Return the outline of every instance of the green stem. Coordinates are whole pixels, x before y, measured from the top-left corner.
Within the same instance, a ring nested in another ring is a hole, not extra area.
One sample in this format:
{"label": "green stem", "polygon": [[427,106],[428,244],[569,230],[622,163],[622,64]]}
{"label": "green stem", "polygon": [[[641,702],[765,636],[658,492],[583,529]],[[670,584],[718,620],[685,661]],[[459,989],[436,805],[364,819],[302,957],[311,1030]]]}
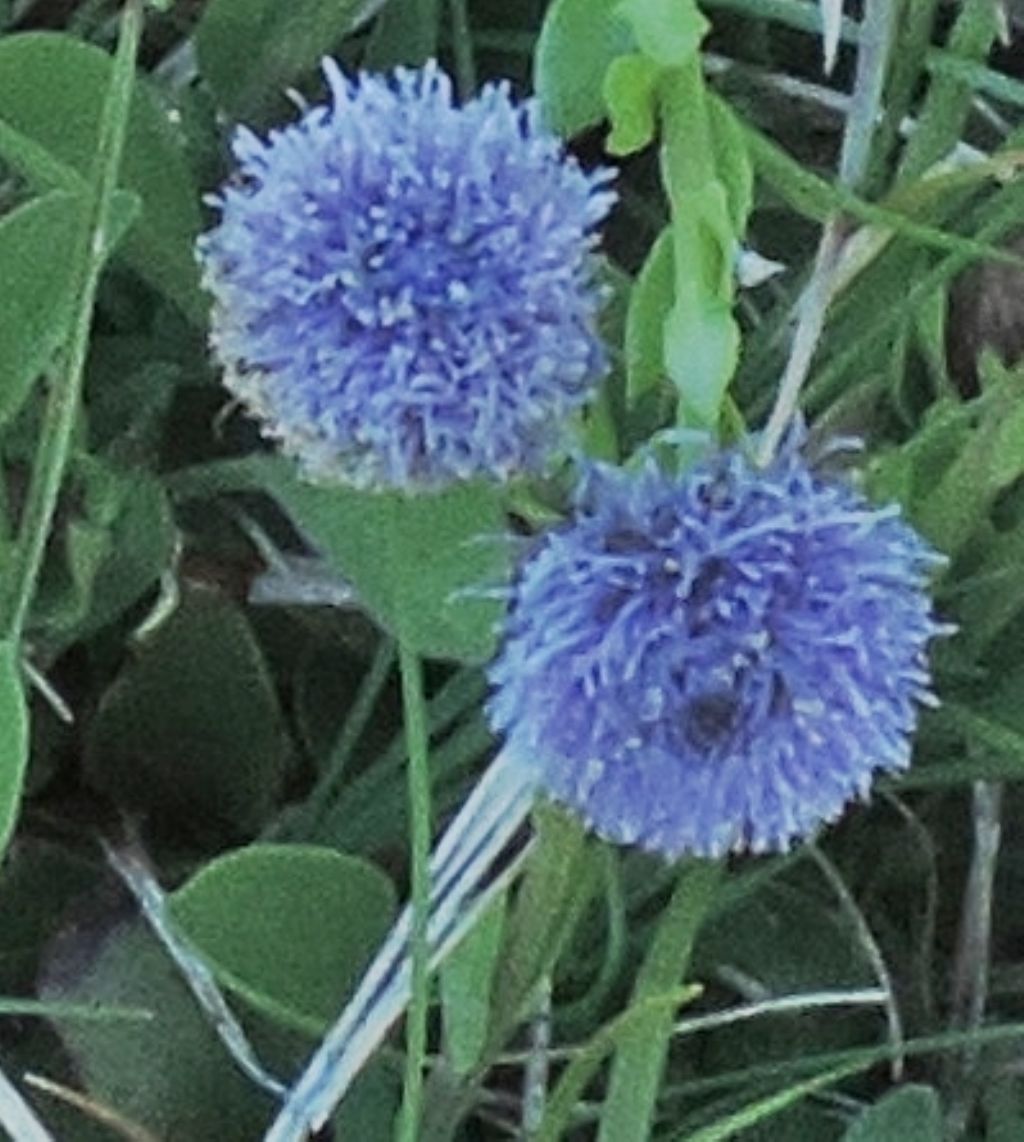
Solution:
{"label": "green stem", "polygon": [[580,1037],[591,1027],[600,1022],[600,1013],[620,974],[628,949],[628,936],[626,924],[626,899],[618,856],[610,846],[601,849],[602,872],[605,894],[607,934],[599,950],[602,958],[595,981],[587,993],[571,1003],[561,1005],[558,1012],[559,1025],[569,1038]]}
{"label": "green stem", "polygon": [[7,579],[0,600],[0,638],[20,641],[33,597],[70,452],[73,431],[79,407],[83,375],[98,283],[108,250],[106,238],[124,144],[143,18],[140,0],[130,0],[124,10],[111,81],[105,97],[93,175],[83,195],[81,228],[72,255],[72,284],[76,305],[63,366],[49,388],[30,484]]}
{"label": "green stem", "polygon": [[487,1058],[501,1050],[512,1030],[517,1027],[543,976],[553,970],[565,941],[571,932],[580,910],[588,903],[592,886],[585,831],[580,823],[560,810],[541,804],[534,812],[534,823],[537,840],[511,917],[494,988],[487,1043],[481,1057]]}
{"label": "green stem", "polygon": [[939,0],[903,0],[897,16],[899,23],[898,42],[893,55],[881,118],[876,128],[869,170],[861,190],[867,198],[879,197],[891,181],[891,172],[895,169],[894,156],[899,145],[901,124],[911,115],[934,30]]}
{"label": "green stem", "polygon": [[461,101],[466,101],[472,97],[477,87],[477,76],[472,32],[469,20],[467,0],[449,0],[452,42],[458,90]]}
{"label": "green stem", "polygon": [[[898,182],[905,183],[921,176],[934,163],[945,156],[962,137],[970,110],[972,97],[972,86],[964,79],[947,72],[936,74],[932,79],[913,134],[909,141],[898,171]],[[966,0],[948,39],[949,53],[969,61],[979,61],[985,58],[996,36],[997,29],[995,7],[989,0]]]}
{"label": "green stem", "polygon": [[407,1052],[402,1105],[397,1132],[398,1142],[417,1142],[421,1108],[429,994],[427,928],[430,889],[429,868],[431,834],[429,744],[422,664],[416,652],[403,639],[399,645],[404,720],[409,756],[408,783],[411,827],[411,895],[413,915],[412,932],[412,990],[406,1025]]}
{"label": "green stem", "polygon": [[354,749],[366,728],[381,692],[395,663],[395,645],[392,639],[384,635],[380,639],[371,663],[361,682],[355,698],[328,759],[324,772],[311,793],[307,803],[305,815],[309,832],[314,832],[331,802],[337,795]]}
{"label": "green stem", "polygon": [[[675,1019],[674,1008],[653,1011],[620,1040],[611,1074],[609,1089],[599,1133],[599,1142],[625,1142],[649,1136],[662,1074]],[[669,903],[661,918],[646,958],[638,974],[631,1002],[631,1008],[666,994],[678,985],[687,968],[696,936],[722,876],[723,866],[718,862],[692,862],[683,867]]]}

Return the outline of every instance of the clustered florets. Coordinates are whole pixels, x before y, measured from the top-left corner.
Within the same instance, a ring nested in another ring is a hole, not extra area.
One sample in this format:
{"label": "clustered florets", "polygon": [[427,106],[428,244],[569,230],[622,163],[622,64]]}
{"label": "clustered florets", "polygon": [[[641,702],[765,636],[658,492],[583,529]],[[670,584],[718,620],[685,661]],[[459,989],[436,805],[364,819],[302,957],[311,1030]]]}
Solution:
{"label": "clustered florets", "polygon": [[572,416],[585,404],[605,369],[605,354],[595,328],[603,293],[596,283],[595,228],[611,207],[610,172],[585,173],[541,123],[536,103],[515,104],[506,84],[489,86],[465,106],[456,106],[448,77],[435,66],[349,80],[330,60],[324,66],[332,102],[306,109],[300,120],[262,140],[243,128],[233,140],[239,177],[212,200],[221,222],[199,241],[205,284],[213,295],[212,343],[227,372],[226,383],[311,477],[340,480],[361,487],[424,489],[478,476],[501,478],[542,468],[567,438]]}
{"label": "clustered florets", "polygon": [[[651,462],[635,473],[593,465],[579,489],[575,520],[545,536],[520,572],[501,654],[490,669],[492,726],[507,738],[506,755],[533,772],[540,787],[610,839],[669,855],[781,850],[838,816],[849,799],[867,794],[874,772],[907,767],[919,704],[931,702],[927,644],[946,629],[933,619],[926,584],[940,558],[890,509],[874,509],[851,486],[816,476],[791,442],[765,471],[737,451],[723,453],[678,478]],[[214,199],[221,222],[199,242],[205,283],[214,296],[212,342],[227,371],[227,383],[310,475],[369,488],[427,489],[474,477],[504,478],[545,466],[606,367],[596,322],[602,295],[595,278],[595,231],[612,203],[608,172],[585,174],[541,124],[535,103],[514,104],[506,85],[490,86],[462,108],[455,104],[449,79],[436,67],[347,80],[330,60],[324,66],[332,98],[264,141],[243,129],[234,140],[239,179]]]}
{"label": "clustered florets", "polygon": [[847,484],[824,481],[790,447],[767,471],[759,471],[739,452],[721,454],[679,479],[651,464],[637,473],[596,466],[582,485],[575,521],[549,534],[522,569],[501,655],[492,667],[492,725],[508,737],[508,750],[538,767],[540,785],[606,838],[664,853],[716,856],[731,850],[780,851],[838,816],[849,799],[867,794],[874,770],[902,770],[909,762],[918,704],[932,702],[927,656],[928,641],[945,629],[932,618],[926,582],[941,559],[899,518],[897,508],[875,509]]}

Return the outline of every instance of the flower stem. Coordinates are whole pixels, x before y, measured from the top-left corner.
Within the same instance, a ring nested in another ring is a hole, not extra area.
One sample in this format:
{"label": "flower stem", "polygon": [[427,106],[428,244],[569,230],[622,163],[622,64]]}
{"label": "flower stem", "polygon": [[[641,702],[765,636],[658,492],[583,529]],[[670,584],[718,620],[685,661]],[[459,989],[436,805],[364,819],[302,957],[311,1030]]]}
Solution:
{"label": "flower stem", "polygon": [[969,1037],[962,1051],[949,1057],[944,1078],[949,1106],[946,1117],[951,1137],[963,1136],[974,1103],[979,1050],[973,1039],[984,1023],[991,965],[994,889],[1001,847],[1003,787],[1001,783],[978,781],[973,786],[973,851],[963,900],[953,982],[951,1030],[966,1032]]}
{"label": "flower stem", "polygon": [[402,1105],[396,1136],[399,1142],[416,1142],[421,1108],[429,994],[428,989],[429,948],[427,943],[430,895],[430,876],[429,871],[431,828],[430,797],[430,777],[428,763],[428,735],[422,664],[417,654],[404,639],[399,642],[399,653],[404,719],[409,758],[408,781],[411,829],[411,892],[412,914],[411,965],[411,994],[406,1027],[406,1063]]}
{"label": "flower stem", "polygon": [[382,635],[368,669],[364,675],[352,705],[330,754],[323,773],[309,796],[304,812],[301,833],[303,839],[315,834],[327,810],[337,795],[352,755],[369,722],[376,704],[392,670],[395,659],[395,644],[389,636]]}
{"label": "flower stem", "polygon": [[49,389],[27,497],[4,589],[0,593],[0,639],[20,641],[35,589],[71,449],[71,440],[80,402],[81,388],[98,283],[109,249],[107,236],[128,121],[137,54],[143,21],[141,0],[130,0],[124,10],[116,54],[103,108],[94,169],[81,201],[81,223],[72,257],[72,286],[75,303],[70,336],[61,367]]}
{"label": "flower stem", "polygon": [[463,101],[469,100],[475,93],[477,86],[477,77],[472,32],[469,20],[467,0],[449,0],[452,42],[459,98]]}
{"label": "flower stem", "polygon": [[[621,1037],[613,1066],[599,1132],[599,1142],[622,1142],[648,1136],[653,1120],[662,1075],[675,1020],[675,1008],[665,1008],[639,1020],[634,1031]],[[687,970],[695,939],[722,878],[724,868],[722,862],[693,861],[682,868],[671,898],[663,913],[645,960],[638,973],[631,1001],[631,1008],[662,996],[679,986],[680,978]]]}

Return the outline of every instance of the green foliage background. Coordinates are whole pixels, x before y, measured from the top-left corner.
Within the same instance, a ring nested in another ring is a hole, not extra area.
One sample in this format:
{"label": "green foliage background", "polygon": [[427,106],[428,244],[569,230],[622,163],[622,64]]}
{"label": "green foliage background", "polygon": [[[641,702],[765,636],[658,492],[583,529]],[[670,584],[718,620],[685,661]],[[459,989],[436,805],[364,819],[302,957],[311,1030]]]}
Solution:
{"label": "green foliage background", "polygon": [[[226,140],[236,121],[264,128],[294,115],[284,89],[320,96],[317,62],[331,52],[350,70],[442,59],[465,94],[495,76],[539,97],[549,121],[584,163],[615,162],[621,199],[606,240],[612,374],[580,429],[591,454],[624,462],[645,441],[683,448],[695,428],[729,437],[764,424],[794,353],[794,315],[819,304],[823,320],[801,396],[814,443],[853,434],[866,445],[850,474],[879,499],[893,499],[950,560],[936,600],[960,631],[934,654],[941,707],[923,717],[912,772],[879,788],[818,843],[781,856],[677,867],[599,843],[543,806],[527,868],[444,968],[431,1011],[422,1139],[753,1139],[870,1142],[1024,1138],[1019,1038],[1024,1034],[1024,841],[1016,827],[1024,768],[1024,372],[1023,44],[1017,6],[992,0],[870,0],[845,5],[804,0],[186,0],[160,5],[0,1],[0,853],[0,1063],[57,1139],[248,1140],[262,1135],[274,1101],[235,1065],[170,960],[115,879],[103,849],[131,834],[163,889],[167,924],[187,937],[226,993],[265,1069],[290,1081],[339,1009],[409,890],[409,821],[396,641],[424,660],[434,822],[459,805],[495,750],[480,712],[502,607],[487,596],[515,571],[508,524],[539,529],[564,511],[568,474],[500,490],[472,486],[416,500],[303,485],[229,402],[207,350],[207,309],[193,253],[208,193],[230,174]],[[340,1138],[388,1139],[400,1098],[400,1035],[369,1066],[336,1116]],[[83,1095],[78,1105],[24,1084],[27,1071]],[[835,70],[822,74],[822,24],[840,33]],[[748,284],[744,268],[757,253],[781,272]]]}

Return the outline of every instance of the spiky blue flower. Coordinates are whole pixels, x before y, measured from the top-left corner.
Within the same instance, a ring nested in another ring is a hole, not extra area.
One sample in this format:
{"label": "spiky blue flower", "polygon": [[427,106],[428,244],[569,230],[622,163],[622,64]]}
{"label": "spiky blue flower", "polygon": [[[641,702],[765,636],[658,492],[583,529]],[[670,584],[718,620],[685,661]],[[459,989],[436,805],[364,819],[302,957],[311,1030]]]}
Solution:
{"label": "spiky blue flower", "polygon": [[838,816],[849,799],[866,796],[875,770],[902,770],[908,765],[919,703],[933,703],[927,655],[929,639],[948,630],[933,619],[927,588],[929,575],[942,561],[899,516],[897,507],[873,508],[848,484],[823,480],[790,448],[763,472],[738,452],[723,453],[679,478],[650,465],[636,473],[597,467],[583,484],[574,521],[550,533],[521,570],[503,651],[492,667],[492,725],[507,736],[507,753],[539,768],[539,784],[605,838],[668,855],[783,850]]}
{"label": "spiky blue flower", "polygon": [[306,109],[298,121],[261,139],[244,128],[234,136],[238,178],[210,202],[220,211],[220,223],[199,241],[204,283],[213,295],[212,344],[226,370],[226,383],[311,477],[337,479],[362,487],[429,488],[480,475],[501,478],[542,467],[565,441],[569,419],[587,400],[606,367],[595,325],[603,294],[596,282],[595,229],[612,205],[608,171],[586,174],[542,125],[536,102],[514,103],[506,84],[488,86],[463,107],[455,104],[449,78],[435,66],[349,80],[330,59],[323,65],[332,100]]}

